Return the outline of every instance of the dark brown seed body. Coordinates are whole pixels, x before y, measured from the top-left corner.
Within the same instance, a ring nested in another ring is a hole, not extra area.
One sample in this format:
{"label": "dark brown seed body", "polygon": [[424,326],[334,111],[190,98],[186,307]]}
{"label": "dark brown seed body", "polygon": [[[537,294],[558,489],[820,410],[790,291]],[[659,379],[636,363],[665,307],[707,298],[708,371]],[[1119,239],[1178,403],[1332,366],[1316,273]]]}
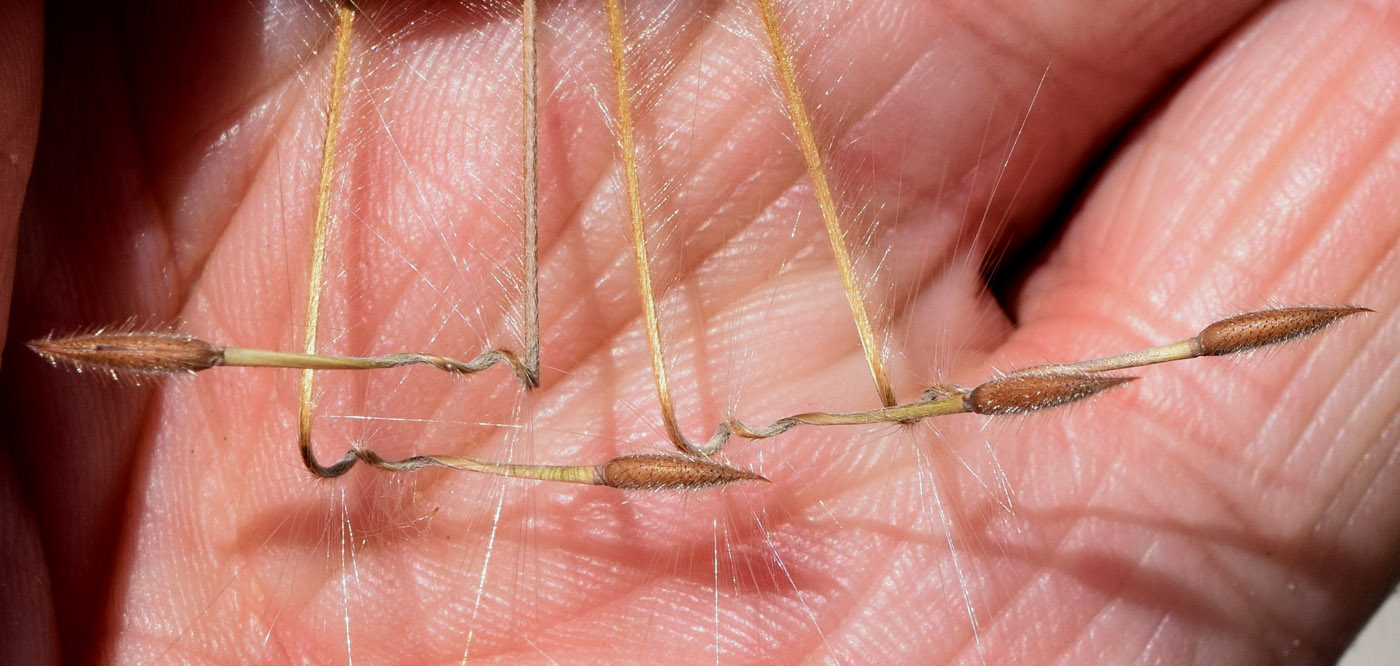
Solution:
{"label": "dark brown seed body", "polygon": [[149,375],[194,372],[223,364],[223,350],[201,340],[176,334],[156,333],[100,332],[54,339],[31,340],[28,347],[55,365],[61,362],[71,364],[80,371],[92,369],[105,371],[115,375],[128,374]]}
{"label": "dark brown seed body", "polygon": [[758,474],[704,459],[662,454],[640,454],[615,458],[602,467],[601,474],[604,485],[616,488],[654,490],[699,489],[742,481],[768,481]]}
{"label": "dark brown seed body", "polygon": [[1028,373],[1009,375],[990,380],[976,387],[967,395],[966,402],[969,411],[980,414],[989,415],[1020,414],[1054,407],[1081,400],[1100,392],[1136,379],[1132,377],[1085,374]]}
{"label": "dark brown seed body", "polygon": [[1295,307],[1251,312],[1223,319],[1208,326],[1196,337],[1200,355],[1217,356],[1241,352],[1283,342],[1312,334],[1345,317],[1372,310],[1359,307]]}

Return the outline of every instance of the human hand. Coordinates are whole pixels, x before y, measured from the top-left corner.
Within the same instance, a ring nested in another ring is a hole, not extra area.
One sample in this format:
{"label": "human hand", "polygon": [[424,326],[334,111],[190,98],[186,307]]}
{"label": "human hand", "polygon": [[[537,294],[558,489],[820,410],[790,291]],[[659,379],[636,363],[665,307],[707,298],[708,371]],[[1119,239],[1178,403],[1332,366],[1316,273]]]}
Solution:
{"label": "human hand", "polygon": [[[851,225],[902,397],[937,379],[974,383],[1001,369],[1101,355],[1188,336],[1216,317],[1280,302],[1349,301],[1379,310],[1319,339],[1239,360],[1204,360],[1140,371],[1145,380],[1075,407],[1020,418],[954,417],[902,427],[801,430],[768,441],[731,443],[723,458],[766,474],[773,484],[680,494],[626,493],[425,471],[408,476],[360,470],[328,484],[309,477],[295,458],[295,372],[223,369],[139,389],[52,370],[19,346],[49,332],[150,315],[217,343],[297,350],[328,65],[323,7],[285,14],[247,4],[151,10],[107,24],[50,19],[44,125],[26,205],[4,377],[12,473],[33,514],[31,543],[42,544],[65,650],[128,659],[455,661],[465,656],[520,661],[1117,663],[1142,658],[1236,663],[1331,660],[1395,580],[1395,408],[1385,369],[1396,355],[1393,119],[1397,48],[1385,10],[1331,3],[1182,3],[1169,7],[1061,3],[1038,11],[875,3],[785,17]],[[800,411],[863,409],[876,404],[813,200],[747,3],[691,16],[672,10],[636,52],[638,81],[657,81],[640,119],[658,267],[684,428],[699,438],[729,413],[758,422]],[[360,26],[323,347],[354,353],[428,349],[463,356],[517,339],[518,114],[511,12],[435,6],[372,13]],[[317,452],[328,460],[353,443],[396,454],[452,452],[529,462],[601,462],[622,451],[665,450],[642,338],[611,132],[598,106],[610,103],[600,8],[583,3],[549,7],[541,39],[544,387],[525,396],[504,372],[461,380],[417,370],[321,379]],[[1096,151],[1136,122],[1092,182]],[[1082,206],[1053,217],[1078,185],[1089,189]],[[1002,302],[983,288],[983,262],[992,263]]]}

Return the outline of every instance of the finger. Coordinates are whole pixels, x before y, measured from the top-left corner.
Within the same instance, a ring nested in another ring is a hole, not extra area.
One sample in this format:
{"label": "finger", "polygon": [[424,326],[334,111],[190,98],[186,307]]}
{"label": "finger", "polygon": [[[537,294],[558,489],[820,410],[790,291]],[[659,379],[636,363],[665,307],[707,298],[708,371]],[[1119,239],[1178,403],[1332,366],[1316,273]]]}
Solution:
{"label": "finger", "polygon": [[[1221,315],[1276,304],[1363,303],[1379,312],[1320,338],[1249,358],[1196,362],[1149,373],[1130,390],[1105,400],[1095,419],[1074,418],[1062,443],[1077,459],[1074,485],[1049,485],[1044,493],[1091,499],[1099,508],[1095,543],[1123,543],[1122,562],[1141,562],[1117,597],[1147,595],[1152,581],[1166,576],[1200,592],[1193,601],[1233,616],[1270,618],[1264,621],[1229,622],[1222,631],[1255,636],[1267,650],[1285,650],[1302,637],[1304,653],[1332,659],[1393,579],[1395,509],[1364,499],[1393,493],[1400,476],[1393,462],[1397,439],[1385,430],[1397,407],[1397,396],[1384,379],[1395,354],[1395,291],[1388,283],[1397,270],[1395,127],[1400,108],[1392,83],[1400,78],[1394,13],[1375,4],[1283,3],[1262,14],[1208,61],[1116,158],[1063,239],[1023,291],[1016,306],[1024,325],[997,356],[1006,365],[1092,356],[1185,337]],[[1175,532],[1147,545],[1125,536],[1143,523],[1173,526]],[[1165,605],[1128,614],[1138,631],[1156,630]],[[1299,593],[1326,599],[1326,614],[1287,606]],[[1067,552],[1084,552],[1090,547],[1072,532],[1051,530]],[[1004,460],[1027,452],[1013,445]]]}
{"label": "finger", "polygon": [[[0,345],[4,344],[8,324],[16,257],[17,231],[38,133],[43,71],[43,12],[38,3],[18,2],[0,8],[0,43],[4,44],[4,55],[0,57],[0,155],[5,155],[5,166],[0,169]],[[17,470],[15,445],[24,446],[25,439],[12,427],[21,414],[10,410],[5,417],[4,433],[0,437],[7,449],[0,461],[0,534],[5,534],[5,546],[0,551],[0,588],[6,589],[6,601],[0,608],[0,626],[6,627],[0,639],[0,662],[42,664],[58,663],[59,634],[54,623],[54,603],[39,522],[27,500],[21,472]]]}

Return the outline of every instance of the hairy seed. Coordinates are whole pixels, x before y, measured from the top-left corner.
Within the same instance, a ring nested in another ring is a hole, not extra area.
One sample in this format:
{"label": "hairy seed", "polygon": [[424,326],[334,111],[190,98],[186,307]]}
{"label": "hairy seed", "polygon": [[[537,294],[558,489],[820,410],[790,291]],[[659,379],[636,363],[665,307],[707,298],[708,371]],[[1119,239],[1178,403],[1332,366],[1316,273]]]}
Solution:
{"label": "hairy seed", "polygon": [[1241,352],[1287,341],[1313,334],[1343,318],[1372,310],[1361,307],[1294,307],[1252,312],[1234,316],[1216,322],[1205,328],[1196,338],[1200,356],[1217,356]]}
{"label": "hairy seed", "polygon": [[616,488],[653,490],[698,489],[744,481],[767,481],[767,479],[755,473],[703,459],[663,454],[640,454],[615,458],[604,465],[601,472],[603,484]]}
{"label": "hairy seed", "polygon": [[990,380],[978,386],[966,395],[967,411],[988,415],[1018,414],[1045,409],[1081,400],[1100,392],[1136,379],[1136,377],[1075,373],[1028,373],[1008,375]]}
{"label": "hairy seed", "polygon": [[117,332],[99,331],[95,333],[58,338],[48,338],[31,341],[28,345],[32,350],[55,365],[61,362],[70,364],[80,371],[94,369],[106,371],[117,375],[126,374],[147,375],[195,372],[223,364],[223,350],[202,340],[177,334],[142,332]]}

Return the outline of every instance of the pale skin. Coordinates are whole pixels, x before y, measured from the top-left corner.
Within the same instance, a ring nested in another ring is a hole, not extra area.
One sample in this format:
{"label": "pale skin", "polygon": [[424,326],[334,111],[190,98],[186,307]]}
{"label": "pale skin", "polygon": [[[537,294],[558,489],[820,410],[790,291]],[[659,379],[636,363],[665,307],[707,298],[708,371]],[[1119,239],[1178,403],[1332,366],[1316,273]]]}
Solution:
{"label": "pale skin", "polygon": [[[262,6],[142,11],[108,26],[49,17],[43,134],[27,186],[3,376],[6,442],[7,594],[7,663],[66,658],[454,662],[466,657],[511,661],[1001,663],[1330,663],[1394,584],[1400,552],[1395,375],[1400,171],[1393,129],[1400,118],[1400,17],[1379,3],[1292,2],[1269,6],[1185,1],[1104,12],[1100,3],[1065,2],[997,13],[983,3],[867,3],[832,16],[814,9],[786,18],[799,58],[851,65],[808,74],[830,114],[837,169],[881,216],[875,243],[896,248],[871,309],[888,313],[895,389],[908,400],[939,379],[974,383],[998,369],[1084,358],[1185,338],[1219,316],[1278,303],[1356,303],[1378,311],[1277,351],[1140,370],[1144,379],[1068,409],[1015,418],[962,416],[908,426],[809,429],[725,448],[725,461],[762,472],[773,483],[669,495],[500,480],[438,469],[397,476],[364,468],[331,482],[310,478],[295,455],[295,371],[222,369],[141,389],[52,369],[21,346],[34,336],[150,315],[220,343],[297,350],[319,125],[324,61],[305,58],[328,35],[326,10],[266,23]],[[317,454],[331,461],[358,437],[386,452],[479,454],[533,462],[599,463],[615,454],[663,449],[617,197],[613,143],[587,85],[607,84],[602,37],[583,43],[571,21],[602,26],[599,7],[565,3],[545,12],[541,154],[543,381],[528,397],[503,369],[456,381],[421,368],[376,380],[324,378]],[[683,428],[699,439],[731,409],[756,421],[813,408],[852,409],[878,405],[798,159],[758,62],[735,85],[754,89],[696,110],[713,73],[762,49],[718,33],[685,55],[649,131],[676,110],[694,148],[653,168],[655,182],[678,182],[686,254],[658,252],[672,290],[670,339],[704,366],[674,371]],[[515,35],[508,19],[463,12],[439,17],[395,52],[430,80],[382,68],[376,91],[403,77],[427,103],[391,94],[382,107],[403,155],[364,139],[351,203],[366,228],[424,241],[341,246],[357,306],[331,305],[328,343],[356,353],[416,350],[464,356],[516,338],[502,318],[510,290],[486,288],[513,265],[508,206],[490,196],[519,187],[511,152],[488,137],[515,130],[514,89],[479,65]],[[1012,286],[998,304],[966,270],[973,227],[988,208],[996,243],[1047,243],[1029,265],[999,264]],[[1138,123],[1055,235],[1036,235],[1103,141],[1130,120]],[[736,269],[700,283],[707,262],[767,230],[782,243],[757,279]],[[421,232],[426,209],[473,242],[464,262],[497,262],[454,288],[445,250]],[[334,417],[353,414],[528,425],[532,428],[361,422]],[[1032,114],[996,195],[990,186],[1027,106]],[[782,309],[734,328],[746,298]],[[38,119],[9,113],[21,157]],[[431,174],[431,207],[414,198]]]}

